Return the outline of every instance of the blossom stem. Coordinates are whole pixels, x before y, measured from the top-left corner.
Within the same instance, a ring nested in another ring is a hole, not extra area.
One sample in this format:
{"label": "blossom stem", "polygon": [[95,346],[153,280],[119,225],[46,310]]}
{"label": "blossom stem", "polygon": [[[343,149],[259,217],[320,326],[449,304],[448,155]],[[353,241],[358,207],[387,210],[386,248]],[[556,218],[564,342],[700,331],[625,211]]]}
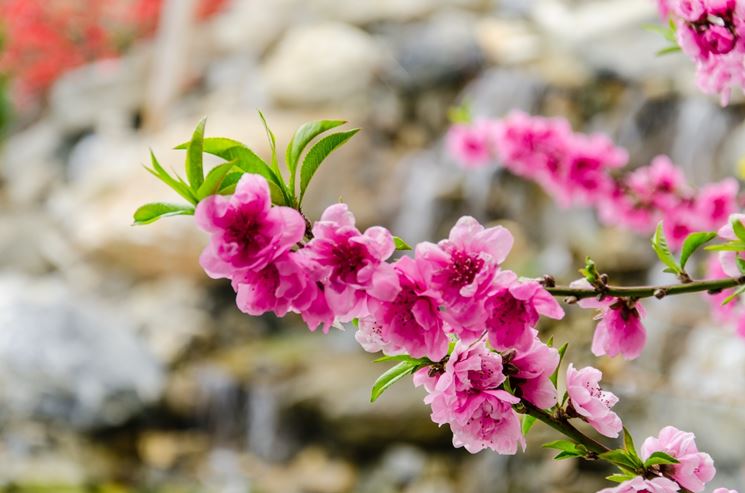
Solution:
{"label": "blossom stem", "polygon": [[576,428],[564,417],[560,417],[540,409],[525,401],[521,402],[525,409],[524,413],[532,416],[548,425],[574,441],[583,445],[591,452],[598,454],[611,450],[604,445],[585,435]]}
{"label": "blossom stem", "polygon": [[544,288],[551,294],[558,297],[563,296],[581,299],[594,297],[601,295],[629,298],[638,298],[660,297],[660,293],[664,293],[664,296],[698,292],[710,292],[714,293],[745,284],[745,275],[738,278],[730,278],[694,281],[680,284],[655,286],[604,286],[600,288],[574,288],[567,286],[553,286]]}

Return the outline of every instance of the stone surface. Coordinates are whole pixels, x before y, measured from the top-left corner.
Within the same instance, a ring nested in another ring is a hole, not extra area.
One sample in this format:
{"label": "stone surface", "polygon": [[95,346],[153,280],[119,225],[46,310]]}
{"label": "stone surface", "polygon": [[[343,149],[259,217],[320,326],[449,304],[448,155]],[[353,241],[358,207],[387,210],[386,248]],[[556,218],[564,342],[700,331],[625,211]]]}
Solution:
{"label": "stone surface", "polygon": [[269,94],[277,103],[302,105],[335,102],[351,97],[362,98],[364,90],[369,86],[382,61],[379,50],[374,39],[362,30],[347,25],[336,23],[322,23],[289,31],[270,55],[263,69]]}

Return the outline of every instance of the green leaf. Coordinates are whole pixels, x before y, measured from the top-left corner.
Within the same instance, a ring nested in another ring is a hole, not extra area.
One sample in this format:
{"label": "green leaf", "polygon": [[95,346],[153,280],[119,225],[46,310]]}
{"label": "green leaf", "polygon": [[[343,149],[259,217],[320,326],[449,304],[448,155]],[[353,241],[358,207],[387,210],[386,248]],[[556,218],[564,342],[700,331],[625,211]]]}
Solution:
{"label": "green leaf", "polygon": [[710,251],[745,251],[745,242],[735,240],[724,244],[716,245],[712,245],[704,247],[705,250]]}
{"label": "green leaf", "polygon": [[179,178],[173,178],[159,163],[152,150],[150,150],[151,163],[154,168],[149,168],[145,166],[145,169],[167,185],[188,201],[196,205],[198,201],[187,185]]}
{"label": "green leaf", "polygon": [[659,50],[654,54],[657,56],[662,56],[682,51],[679,45],[671,45]]}
{"label": "green leaf", "polygon": [[[279,179],[281,188],[287,190],[279,168],[278,161],[276,146],[276,138],[269,126],[263,113],[260,110],[258,113],[263,125],[266,132],[267,136],[270,146],[272,156],[271,161],[271,167]],[[294,197],[294,191],[291,191],[290,195]]]}
{"label": "green leaf", "polygon": [[329,135],[321,139],[314,145],[310,148],[303,161],[301,171],[300,194],[300,202],[302,202],[305,192],[312,178],[324,160],[336,149],[345,143],[360,130],[358,129],[353,129],[348,131],[335,133]]}
{"label": "green leaf", "polygon": [[[266,162],[250,149],[240,142],[231,139],[223,138],[205,138],[203,144],[204,152],[220,157],[228,161],[235,161],[235,166],[247,173],[258,174],[266,178],[269,183],[272,194],[273,202],[278,205],[290,204],[291,200],[282,181]],[[184,144],[180,144],[177,148],[183,148]]]}
{"label": "green leaf", "polygon": [[320,120],[303,124],[296,132],[288,144],[286,151],[286,163],[290,172],[291,179],[290,180],[291,185],[290,187],[294,192],[297,167],[301,154],[308,144],[315,138],[323,133],[346,123],[346,120]]}
{"label": "green leaf", "polygon": [[536,421],[536,417],[529,415],[524,415],[522,419],[521,429],[523,436],[527,436],[527,435],[534,425]]}
{"label": "green leaf", "polygon": [[411,374],[417,369],[418,365],[416,362],[408,361],[402,361],[381,375],[375,382],[371,391],[371,402],[375,402],[386,389],[405,376]]}
{"label": "green leaf", "polygon": [[381,357],[374,360],[375,363],[381,362],[394,361],[407,361],[415,363],[418,365],[421,364],[428,364],[433,363],[426,358],[414,358],[408,355],[387,355],[382,357]]}
{"label": "green leaf", "polygon": [[644,462],[644,467],[647,468],[653,465],[662,464],[675,464],[680,462],[673,457],[661,451],[658,451],[651,454],[649,458]]}
{"label": "green leaf", "polygon": [[730,221],[733,228],[734,233],[740,241],[745,242],[745,227],[737,216]]}
{"label": "green leaf", "polygon": [[588,256],[585,260],[585,267],[579,270],[579,271],[585,278],[590,284],[594,285],[597,283],[599,276],[595,262]]}
{"label": "green leaf", "polygon": [[149,224],[163,217],[182,215],[194,215],[194,207],[188,205],[172,204],[159,202],[157,203],[149,203],[142,206],[137,209],[134,214],[134,225],[140,225]]}
{"label": "green leaf", "polygon": [[599,458],[603,460],[611,463],[620,467],[624,467],[634,471],[640,468],[641,464],[635,460],[624,450],[620,449],[616,449],[598,455]]}
{"label": "green leaf", "polygon": [[613,482],[622,483],[626,481],[634,478],[635,476],[634,474],[626,473],[622,474],[613,474],[604,478],[606,479]]}
{"label": "green leaf", "polygon": [[556,368],[550,377],[550,380],[555,388],[557,388],[558,377],[558,373],[565,354],[568,347],[568,343],[564,343],[558,350],[559,356],[559,362]]}
{"label": "green leaf", "polygon": [[688,235],[684,241],[681,249],[680,260],[680,267],[684,270],[687,263],[692,254],[702,246],[717,236],[717,232],[695,232]]}
{"label": "green leaf", "polygon": [[628,457],[640,468],[644,466],[635,448],[635,445],[632,437],[630,433],[626,427],[623,427],[624,448]]}
{"label": "green leaf", "polygon": [[583,454],[578,452],[563,451],[552,458],[555,460],[562,460],[579,457],[583,456]]}
{"label": "green leaf", "polygon": [[745,285],[738,287],[734,292],[722,301],[721,305],[723,306],[730,303],[731,302],[738,297],[744,292],[745,292]]}
{"label": "green leaf", "polygon": [[223,180],[217,193],[225,195],[234,193],[237,184],[241,177],[245,174],[242,170],[238,172],[231,172],[227,174]]}
{"label": "green leaf", "polygon": [[206,122],[206,118],[202,118],[193,133],[192,138],[187,147],[187,153],[185,166],[186,170],[186,176],[192,190],[195,192],[200,188],[204,180],[203,165],[203,147],[204,133]]}
{"label": "green leaf", "polygon": [[472,114],[470,106],[466,101],[463,104],[449,108],[448,113],[448,118],[452,124],[466,124],[472,122]]}
{"label": "green leaf", "polygon": [[681,270],[678,266],[675,258],[669,248],[664,234],[662,221],[660,221],[652,238],[652,246],[658,257],[665,265],[677,274],[681,272]]}
{"label": "green leaf", "polygon": [[230,171],[234,168],[236,161],[229,161],[229,162],[221,164],[210,170],[207,175],[204,181],[197,191],[197,198],[201,200],[210,195],[216,194],[221,188],[224,180]]}
{"label": "green leaf", "polygon": [[563,439],[542,444],[542,448],[547,448],[559,450],[569,452],[578,452],[577,444],[569,440]]}
{"label": "green leaf", "polygon": [[404,241],[404,240],[397,236],[394,236],[393,238],[395,245],[396,250],[404,251],[411,250],[412,250],[412,247]]}

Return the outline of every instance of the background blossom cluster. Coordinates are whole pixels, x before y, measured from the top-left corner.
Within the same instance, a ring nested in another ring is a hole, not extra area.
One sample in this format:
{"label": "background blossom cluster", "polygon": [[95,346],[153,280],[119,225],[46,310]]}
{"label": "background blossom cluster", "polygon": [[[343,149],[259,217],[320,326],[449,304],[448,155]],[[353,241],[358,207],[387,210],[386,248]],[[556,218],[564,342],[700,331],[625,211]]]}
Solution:
{"label": "background blossom cluster", "polygon": [[465,167],[486,166],[495,159],[510,172],[537,183],[562,206],[581,205],[594,207],[605,224],[621,226],[648,235],[661,220],[671,247],[678,248],[687,235],[695,231],[715,230],[724,223],[729,215],[737,210],[739,186],[736,180],[731,178],[696,189],[688,184],[681,170],[666,156],[658,156],[648,165],[627,171],[628,156],[626,151],[616,146],[604,135],[573,132],[567,120],[530,115],[520,112],[513,112],[501,119],[480,119],[470,123],[459,123],[451,127],[446,138],[448,152]]}
{"label": "background blossom cluster", "polygon": [[674,24],[677,41],[682,50],[693,60],[696,66],[696,81],[699,88],[707,94],[719,95],[722,105],[727,105],[732,89],[745,89],[745,3],[739,0],[658,0],[660,13],[663,18],[670,18]]}

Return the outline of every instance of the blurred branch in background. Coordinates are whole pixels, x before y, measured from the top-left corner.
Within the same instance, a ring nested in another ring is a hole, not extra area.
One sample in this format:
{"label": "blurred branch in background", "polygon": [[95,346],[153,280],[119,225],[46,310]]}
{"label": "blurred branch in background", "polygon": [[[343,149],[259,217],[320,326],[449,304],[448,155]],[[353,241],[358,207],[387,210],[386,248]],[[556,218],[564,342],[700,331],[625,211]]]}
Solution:
{"label": "blurred branch in background", "polygon": [[183,85],[184,79],[189,58],[189,49],[192,30],[195,18],[197,0],[165,0],[160,18],[153,57],[144,110],[144,125],[147,130],[156,130],[162,126],[170,104],[174,101]]}

